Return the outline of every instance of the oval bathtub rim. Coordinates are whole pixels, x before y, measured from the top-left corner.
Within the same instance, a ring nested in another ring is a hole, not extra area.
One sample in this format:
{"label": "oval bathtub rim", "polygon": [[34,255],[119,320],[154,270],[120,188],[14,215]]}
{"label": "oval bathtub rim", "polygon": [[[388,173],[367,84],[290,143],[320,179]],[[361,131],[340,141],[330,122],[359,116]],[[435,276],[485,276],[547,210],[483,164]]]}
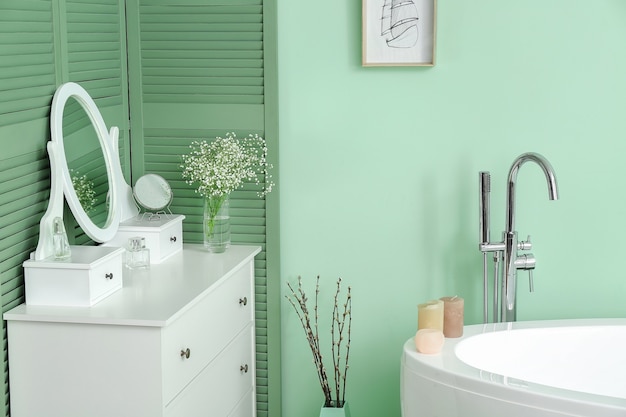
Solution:
{"label": "oval bathtub rim", "polygon": [[458,344],[464,340],[483,333],[525,329],[562,327],[599,326],[626,326],[626,318],[595,318],[591,319],[573,319],[522,321],[507,323],[496,323],[469,325],[464,327],[464,335],[459,338],[446,338],[441,354],[428,355],[417,352],[412,338],[408,339],[403,347],[402,364],[402,371],[411,370],[433,381],[460,389],[510,401],[519,401],[528,395],[529,399],[540,397],[560,403],[568,400],[571,404],[571,412],[575,413],[580,411],[577,407],[585,405],[597,405],[617,410],[626,410],[626,400],[619,398],[564,389],[508,377],[492,373],[470,366],[457,357],[455,351]]}

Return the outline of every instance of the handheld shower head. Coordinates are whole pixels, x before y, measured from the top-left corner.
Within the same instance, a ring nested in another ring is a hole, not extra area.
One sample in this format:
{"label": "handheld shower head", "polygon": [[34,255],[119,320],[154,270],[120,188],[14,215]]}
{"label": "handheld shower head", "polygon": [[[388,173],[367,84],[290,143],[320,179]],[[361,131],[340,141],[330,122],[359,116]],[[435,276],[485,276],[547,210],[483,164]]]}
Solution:
{"label": "handheld shower head", "polygon": [[490,238],[490,190],[490,172],[479,172],[479,182],[480,194],[479,198],[480,228],[480,244],[489,242]]}

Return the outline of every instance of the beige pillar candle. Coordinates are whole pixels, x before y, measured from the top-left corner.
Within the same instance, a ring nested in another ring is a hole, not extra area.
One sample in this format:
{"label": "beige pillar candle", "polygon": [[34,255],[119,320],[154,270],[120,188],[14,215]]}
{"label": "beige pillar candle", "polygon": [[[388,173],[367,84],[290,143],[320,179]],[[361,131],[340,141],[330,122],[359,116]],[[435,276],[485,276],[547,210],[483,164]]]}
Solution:
{"label": "beige pillar candle", "polygon": [[439,300],[442,300],[444,304],[444,320],[443,333],[445,337],[454,338],[463,336],[464,314],[464,299],[457,296],[451,297],[443,297]]}
{"label": "beige pillar candle", "polygon": [[440,300],[431,300],[418,305],[418,330],[423,329],[435,329],[443,331],[444,309],[444,302]]}
{"label": "beige pillar candle", "polygon": [[418,330],[414,339],[415,345],[418,352],[425,354],[433,354],[440,353],[444,344],[445,339],[443,334],[441,330],[435,329],[422,329]]}

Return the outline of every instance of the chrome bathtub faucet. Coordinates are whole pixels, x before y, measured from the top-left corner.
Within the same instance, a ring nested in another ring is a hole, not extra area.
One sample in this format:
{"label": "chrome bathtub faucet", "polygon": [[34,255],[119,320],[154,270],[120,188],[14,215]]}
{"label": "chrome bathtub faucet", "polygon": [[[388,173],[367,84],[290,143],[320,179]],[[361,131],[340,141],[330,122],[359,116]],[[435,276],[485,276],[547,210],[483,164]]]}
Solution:
{"label": "chrome bathtub faucet", "polygon": [[[489,277],[488,268],[488,253],[493,252],[494,267],[493,294],[493,322],[507,322],[516,320],[516,301],[517,269],[528,270],[530,291],[534,291],[532,271],[535,267],[536,261],[532,254],[521,254],[517,251],[526,251],[532,248],[530,237],[525,241],[519,241],[514,227],[515,223],[515,211],[516,183],[519,170],[522,165],[527,162],[535,162],[543,171],[546,178],[550,200],[558,200],[558,189],[554,169],[546,158],[536,153],[525,153],[516,158],[512,164],[508,175],[507,190],[506,223],[502,241],[494,243],[490,242],[489,222],[490,218],[489,198],[490,192],[490,172],[479,172],[480,197],[479,201],[480,221],[480,241],[479,248],[483,254],[484,304],[484,321],[488,322],[488,281]],[[500,261],[505,265],[500,268]]]}

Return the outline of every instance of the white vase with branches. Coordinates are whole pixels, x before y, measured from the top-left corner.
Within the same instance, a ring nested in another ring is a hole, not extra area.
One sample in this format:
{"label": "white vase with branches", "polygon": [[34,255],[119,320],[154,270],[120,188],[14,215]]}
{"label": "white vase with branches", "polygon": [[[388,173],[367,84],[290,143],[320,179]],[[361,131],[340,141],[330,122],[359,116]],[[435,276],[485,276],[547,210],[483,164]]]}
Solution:
{"label": "white vase with branches", "polygon": [[319,320],[318,301],[320,290],[319,282],[320,278],[317,275],[313,311],[309,310],[307,296],[302,287],[302,279],[298,276],[298,284],[296,289],[289,283],[287,284],[290,292],[286,297],[295,310],[300,321],[313,356],[313,360],[324,397],[324,408],[343,408],[346,404],[346,385],[351,338],[352,310],[352,304],[351,287],[347,288],[345,302],[340,303],[341,287],[341,277],[337,280],[330,333],[331,339],[331,345],[332,367],[330,373],[325,365],[320,342],[319,331]]}

